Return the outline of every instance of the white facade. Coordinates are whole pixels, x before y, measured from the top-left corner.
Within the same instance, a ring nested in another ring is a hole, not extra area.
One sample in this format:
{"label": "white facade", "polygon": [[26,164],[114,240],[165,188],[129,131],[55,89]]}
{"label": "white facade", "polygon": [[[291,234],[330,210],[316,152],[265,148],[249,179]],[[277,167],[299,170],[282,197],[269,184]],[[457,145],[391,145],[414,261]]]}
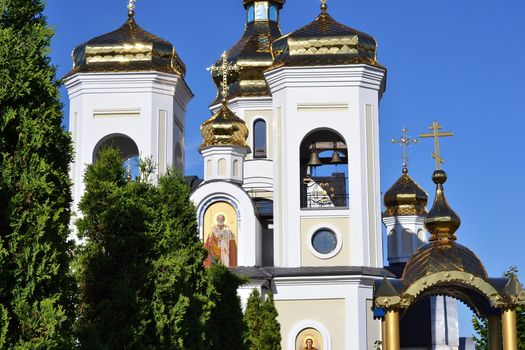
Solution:
{"label": "white facade", "polygon": [[151,157],[160,174],[173,165],[183,173],[184,155],[184,133],[186,106],[193,96],[183,78],[177,75],[157,72],[135,72],[133,73],[78,73],[66,78],[65,84],[70,100],[70,109],[69,122],[72,135],[74,151],[74,161],[71,165],[71,177],[73,181],[73,203],[75,210],[84,190],[83,175],[88,164],[92,163],[100,146],[113,141],[121,148],[124,158],[136,156]]}
{"label": "white facade", "polygon": [[[274,192],[276,196],[274,203],[274,236],[275,266],[297,267],[302,265],[301,252],[305,243],[299,228],[312,216],[329,223],[335,219],[347,219],[345,223],[339,224],[346,254],[344,265],[383,267],[381,227],[380,223],[381,213],[379,179],[379,101],[384,89],[385,71],[366,65],[349,65],[343,66],[293,67],[278,68],[265,74],[273,97],[274,129],[275,138],[273,148],[280,151],[274,155]],[[319,212],[301,209],[299,148],[304,138],[314,131],[327,129],[339,134],[346,143],[348,151],[348,181],[349,207]]]}

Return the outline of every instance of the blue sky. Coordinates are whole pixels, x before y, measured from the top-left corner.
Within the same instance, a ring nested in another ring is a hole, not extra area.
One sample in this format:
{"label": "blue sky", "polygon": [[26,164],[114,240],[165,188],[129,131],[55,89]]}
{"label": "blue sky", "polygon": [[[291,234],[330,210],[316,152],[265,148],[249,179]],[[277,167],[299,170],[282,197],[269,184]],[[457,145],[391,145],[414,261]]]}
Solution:
{"label": "blue sky", "polygon": [[[328,0],[329,12],[336,20],[374,36],[379,43],[378,60],[388,68],[387,90],[381,102],[380,121],[381,143],[381,185],[383,192],[401,175],[401,146],[389,144],[390,139],[400,135],[403,126],[414,136],[426,130],[433,120],[438,120],[446,131],[453,131],[455,136],[442,141],[442,150],[449,179],[444,188],[451,207],[462,217],[462,225],[457,233],[459,242],[469,247],[482,259],[489,274],[498,277],[511,265],[517,266],[525,280],[525,231],[519,220],[524,213],[523,203],[525,199],[525,112],[523,106],[525,98],[525,2],[521,0],[446,0],[436,1],[404,0],[398,1]],[[245,19],[242,0],[203,1],[157,0],[138,0],[136,19],[143,28],[172,42],[188,67],[187,81],[195,96],[190,104],[186,117],[187,174],[202,175],[202,162],[197,150],[200,141],[199,126],[210,114],[207,108],[215,95],[214,85],[205,68],[209,66],[241,37]],[[61,77],[71,69],[70,53],[73,47],[93,37],[115,29],[126,20],[126,0],[48,0],[46,14],[56,33],[52,45],[51,57]],[[410,175],[433,196],[434,187],[430,178],[435,165],[430,156],[433,146],[429,139],[410,148]],[[319,0],[288,0],[281,14],[281,28],[286,34],[312,21],[319,12]],[[462,316],[463,334],[468,333],[468,316]],[[67,95],[62,89],[63,99],[67,112]]]}

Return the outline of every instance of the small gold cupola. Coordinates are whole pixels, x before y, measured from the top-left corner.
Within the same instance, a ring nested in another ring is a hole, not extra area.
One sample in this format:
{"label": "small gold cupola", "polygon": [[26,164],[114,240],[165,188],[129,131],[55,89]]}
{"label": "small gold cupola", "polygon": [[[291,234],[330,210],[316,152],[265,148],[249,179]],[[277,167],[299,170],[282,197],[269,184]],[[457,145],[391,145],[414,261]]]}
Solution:
{"label": "small gold cupola", "polygon": [[142,29],[135,20],[135,10],[134,0],[130,0],[128,18],[124,24],[116,30],[92,39],[76,47],[72,52],[73,68],[67,75],[78,73],[154,71],[177,74],[183,77],[187,69],[171,43]]}
{"label": "small gold cupola", "polygon": [[384,198],[384,202],[386,209],[383,215],[388,217],[393,216],[400,216],[423,215],[427,214],[427,210],[426,207],[428,199],[428,194],[409,176],[407,167],[403,167],[403,172],[401,176],[386,192]]}
{"label": "small gold cupola", "polygon": [[202,124],[200,129],[203,138],[203,142],[199,149],[201,151],[207,148],[217,146],[238,146],[250,150],[246,142],[249,133],[245,122],[230,110],[227,103],[228,89],[227,79],[230,74],[238,69],[235,65],[228,61],[227,53],[225,51],[222,56],[222,63],[220,67],[211,67],[212,74],[214,70],[221,70],[223,79],[222,86],[222,104],[220,109]]}
{"label": "small gold cupola", "polygon": [[320,15],[311,23],[295,31],[276,40],[272,44],[272,52],[274,59],[272,69],[284,66],[314,66],[360,64],[366,64],[383,68],[377,61],[377,44],[375,39],[369,35],[344,25],[333,19],[327,11],[328,7],[325,0],[323,0]]}
{"label": "small gold cupola", "polygon": [[425,227],[431,234],[429,243],[419,248],[409,260],[406,265],[403,273],[402,280],[406,285],[410,285],[423,278],[437,273],[459,271],[488,281],[488,276],[484,267],[479,258],[468,248],[456,242],[457,238],[455,234],[461,224],[460,218],[449,205],[444,194],[444,184],[447,179],[446,173],[441,169],[441,165],[444,161],[439,150],[439,137],[454,136],[452,132],[440,132],[441,126],[435,121],[430,128],[434,133],[420,134],[420,137],[433,137],[435,149],[433,157],[436,161],[436,169],[433,174],[432,179],[436,186],[435,198],[432,207],[424,221]]}

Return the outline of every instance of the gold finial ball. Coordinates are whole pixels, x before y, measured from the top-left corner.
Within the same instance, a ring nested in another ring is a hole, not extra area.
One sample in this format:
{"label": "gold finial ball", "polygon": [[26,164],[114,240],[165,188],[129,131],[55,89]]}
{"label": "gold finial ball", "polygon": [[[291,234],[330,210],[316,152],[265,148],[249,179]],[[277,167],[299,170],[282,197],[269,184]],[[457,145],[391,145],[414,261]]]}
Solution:
{"label": "gold finial ball", "polygon": [[328,1],[326,0],[321,0],[321,9],[323,13],[326,12],[328,7],[326,2]]}
{"label": "gold finial ball", "polygon": [[433,174],[432,179],[435,184],[444,184],[447,180],[447,174],[442,170],[435,170]]}

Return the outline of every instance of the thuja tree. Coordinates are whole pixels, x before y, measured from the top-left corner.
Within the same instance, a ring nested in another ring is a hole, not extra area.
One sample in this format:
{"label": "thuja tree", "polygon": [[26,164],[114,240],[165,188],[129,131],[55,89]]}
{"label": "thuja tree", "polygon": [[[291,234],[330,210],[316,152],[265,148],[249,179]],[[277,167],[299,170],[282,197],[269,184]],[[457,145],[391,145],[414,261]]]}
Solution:
{"label": "thuja tree", "polygon": [[80,315],[78,325],[78,336],[83,349],[203,349],[205,345],[205,327],[215,304],[207,298],[208,279],[202,263],[206,254],[198,237],[195,210],[189,199],[189,190],[179,175],[171,171],[158,179],[158,184],[152,185],[148,180],[151,168],[142,163],[140,176],[134,181],[128,181],[121,157],[116,150],[106,149],[99,153],[96,163],[89,166],[85,175],[86,192],[79,205],[83,216],[78,223],[78,230],[85,243],[79,250],[77,263],[80,288]]}
{"label": "thuja tree", "polygon": [[245,344],[247,349],[258,349],[281,350],[281,346],[280,325],[277,320],[278,314],[273,301],[273,295],[271,294],[264,300],[256,289],[251,294],[248,300],[244,316],[244,320],[246,325]]}
{"label": "thuja tree", "polygon": [[209,314],[205,329],[206,345],[208,349],[224,349],[237,350],[246,349],[244,345],[244,339],[245,327],[240,300],[237,294],[237,290],[239,286],[245,283],[245,280],[232,273],[221,263],[212,265],[207,271],[208,275],[208,280],[207,299],[208,303],[206,309]]}
{"label": "thuja tree", "polygon": [[[486,318],[479,318],[474,316],[472,321],[473,323],[473,327],[476,333],[474,337],[475,342],[477,350],[483,350],[488,349],[488,323]],[[525,350],[525,308],[521,307],[516,308],[517,320],[518,348],[520,350]],[[503,275],[508,278],[516,276],[517,277],[519,270],[515,267],[510,267]]]}
{"label": "thuja tree", "polygon": [[0,349],[71,349],[73,340],[71,330],[74,300],[74,280],[70,274],[69,266],[72,244],[67,241],[71,199],[68,166],[71,159],[71,149],[69,136],[60,125],[62,119],[55,68],[51,64],[48,56],[50,41],[53,34],[42,14],[44,6],[40,0],[0,0]]}

